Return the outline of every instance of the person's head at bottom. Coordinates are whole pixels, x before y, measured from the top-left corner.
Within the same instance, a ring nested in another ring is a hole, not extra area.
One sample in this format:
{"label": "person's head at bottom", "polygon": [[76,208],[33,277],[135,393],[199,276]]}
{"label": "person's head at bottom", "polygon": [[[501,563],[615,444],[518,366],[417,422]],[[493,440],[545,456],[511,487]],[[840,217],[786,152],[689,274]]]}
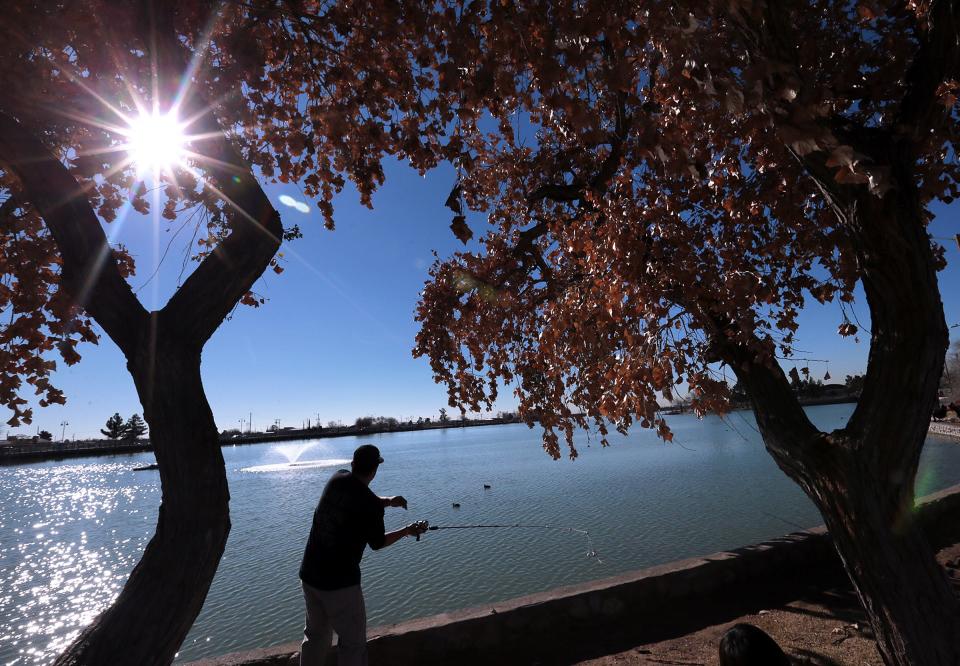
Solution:
{"label": "person's head at bottom", "polygon": [[365,444],[358,447],[354,452],[351,467],[353,474],[363,481],[368,484],[372,481],[376,474],[378,467],[383,461],[379,450],[376,446],[369,444]]}
{"label": "person's head at bottom", "polygon": [[752,625],[744,623],[739,623],[726,632],[720,641],[719,650],[719,666],[789,666],[790,662],[787,656],[775,641],[764,631]]}

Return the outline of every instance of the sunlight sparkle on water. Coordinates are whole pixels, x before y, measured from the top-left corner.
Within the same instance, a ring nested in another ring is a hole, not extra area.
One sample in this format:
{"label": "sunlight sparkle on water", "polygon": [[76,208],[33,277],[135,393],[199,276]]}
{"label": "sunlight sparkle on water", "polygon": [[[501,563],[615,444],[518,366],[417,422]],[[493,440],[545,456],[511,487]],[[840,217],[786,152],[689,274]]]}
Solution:
{"label": "sunlight sparkle on water", "polygon": [[67,646],[85,625],[89,624],[118,593],[152,532],[152,524],[135,525],[121,516],[120,523],[128,545],[121,547],[115,537],[116,529],[104,530],[104,517],[117,511],[127,516],[136,503],[150,497],[159,499],[159,488],[122,483],[123,478],[138,484],[142,479],[132,476],[126,464],[63,465],[49,468],[41,466],[24,466],[6,470],[5,483],[0,489],[0,506],[10,517],[0,522],[0,566],[6,573],[5,583],[0,588],[0,645],[15,647],[13,660],[0,663],[20,665],[49,663],[53,656]]}

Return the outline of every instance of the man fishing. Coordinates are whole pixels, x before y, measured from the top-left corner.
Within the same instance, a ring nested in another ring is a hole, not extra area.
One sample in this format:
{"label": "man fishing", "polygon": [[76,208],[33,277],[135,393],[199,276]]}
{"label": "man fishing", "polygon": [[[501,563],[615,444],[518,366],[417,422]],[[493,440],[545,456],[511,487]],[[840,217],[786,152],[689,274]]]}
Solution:
{"label": "man fishing", "polygon": [[333,630],[338,634],[338,663],[342,666],[366,666],[367,662],[365,605],[360,584],[360,563],[366,544],[375,550],[391,545],[406,536],[418,536],[427,530],[426,522],[414,523],[386,534],[384,524],[384,509],[389,506],[407,508],[407,502],[403,496],[379,497],[368,488],[383,460],[377,447],[367,444],[357,448],[353,455],[351,471],[341,470],[335,473],[327,483],[314,513],[312,525],[299,573],[305,598],[306,616],[300,659],[300,666],[323,666],[331,643]]}

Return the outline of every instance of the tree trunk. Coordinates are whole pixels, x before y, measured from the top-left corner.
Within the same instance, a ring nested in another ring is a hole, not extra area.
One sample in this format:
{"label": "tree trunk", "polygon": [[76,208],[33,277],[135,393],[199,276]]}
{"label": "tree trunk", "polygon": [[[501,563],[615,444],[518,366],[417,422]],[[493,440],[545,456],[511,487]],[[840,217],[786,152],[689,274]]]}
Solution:
{"label": "tree trunk", "polygon": [[[812,483],[818,490],[816,501],[850,578],[871,621],[880,653],[887,664],[960,665],[960,606],[943,569],[933,557],[932,549],[918,526],[912,504],[912,493],[898,500],[891,487],[898,484],[883,484],[880,475],[859,470],[834,470],[813,475]],[[845,479],[843,492],[832,492],[841,476]]]}
{"label": "tree trunk", "polygon": [[[909,452],[920,451],[927,431],[922,420],[916,419],[917,405],[906,401],[913,412],[912,434],[896,428],[879,441],[849,432],[849,427],[829,433],[819,432],[809,423],[780,368],[752,362],[741,357],[737,375],[747,385],[766,448],[783,471],[801,486],[820,511],[852,583],[869,618],[884,664],[903,666],[957,666],[960,662],[960,603],[915,520],[913,487],[916,473],[916,458]],[[881,424],[889,418],[911,419],[894,409],[885,414],[864,412],[862,403],[860,418]],[[898,452],[901,463],[891,464],[890,451]]]}
{"label": "tree trunk", "polygon": [[929,241],[913,186],[897,167],[909,169],[909,160],[896,155],[882,162],[895,164],[894,175],[902,186],[881,198],[868,193],[843,191],[826,177],[821,182],[834,200],[855,248],[871,316],[871,346],[864,388],[853,415],[844,429],[823,434],[809,422],[779,365],[757,358],[748,346],[718,339],[718,350],[747,388],[765,445],[779,466],[806,491],[821,513],[872,625],[882,659],[890,666],[957,666],[960,662],[960,603],[914,519],[914,487],[918,464],[936,397],[948,339]]}
{"label": "tree trunk", "polygon": [[99,664],[105,666],[170,664],[202,606],[226,544],[230,528],[227,481],[215,423],[201,383],[199,352],[159,331],[156,347],[147,340],[128,363],[142,403],[160,470],[162,498],[156,532],[115,603],[99,616],[55,663],[59,666]]}

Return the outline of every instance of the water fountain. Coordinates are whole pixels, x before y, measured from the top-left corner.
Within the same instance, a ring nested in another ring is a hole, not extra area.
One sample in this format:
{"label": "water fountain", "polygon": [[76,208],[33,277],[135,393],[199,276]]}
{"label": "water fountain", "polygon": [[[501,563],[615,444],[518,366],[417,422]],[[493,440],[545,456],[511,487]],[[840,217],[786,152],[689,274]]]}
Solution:
{"label": "water fountain", "polygon": [[307,450],[318,447],[326,453],[332,453],[331,447],[327,443],[313,442],[307,443],[277,445],[271,448],[271,452],[276,452],[286,458],[286,462],[253,466],[241,470],[248,472],[270,472],[320,468],[340,466],[344,466],[350,463],[350,459],[326,458],[301,461],[299,459]]}

